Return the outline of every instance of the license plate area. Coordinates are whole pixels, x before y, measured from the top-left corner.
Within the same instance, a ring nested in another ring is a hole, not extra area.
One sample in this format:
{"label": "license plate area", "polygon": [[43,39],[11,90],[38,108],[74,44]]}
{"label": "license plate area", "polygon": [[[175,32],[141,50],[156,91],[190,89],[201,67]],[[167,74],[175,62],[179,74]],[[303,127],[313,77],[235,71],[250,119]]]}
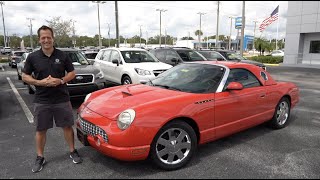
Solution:
{"label": "license plate area", "polygon": [[80,142],[85,146],[90,146],[90,145],[87,139],[87,134],[81,130],[82,129],[77,128],[77,137]]}

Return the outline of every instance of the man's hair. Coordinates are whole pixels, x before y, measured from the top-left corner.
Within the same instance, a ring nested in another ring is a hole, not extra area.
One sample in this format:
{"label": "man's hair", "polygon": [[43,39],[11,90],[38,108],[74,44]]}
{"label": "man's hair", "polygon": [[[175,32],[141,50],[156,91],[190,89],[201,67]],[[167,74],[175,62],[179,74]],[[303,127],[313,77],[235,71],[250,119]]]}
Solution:
{"label": "man's hair", "polygon": [[44,25],[40,27],[37,32],[39,39],[40,37],[40,31],[43,30],[50,30],[53,38],[54,38],[54,36],[52,28],[49,27],[45,25]]}

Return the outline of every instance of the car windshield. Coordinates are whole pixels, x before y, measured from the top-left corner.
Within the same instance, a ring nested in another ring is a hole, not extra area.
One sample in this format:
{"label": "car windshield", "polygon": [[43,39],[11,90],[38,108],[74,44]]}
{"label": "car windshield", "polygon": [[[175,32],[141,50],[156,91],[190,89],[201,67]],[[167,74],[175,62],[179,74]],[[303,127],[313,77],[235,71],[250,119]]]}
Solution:
{"label": "car windshield", "polygon": [[247,60],[239,54],[235,52],[227,52],[226,54],[226,58],[229,60]]}
{"label": "car windshield", "polygon": [[86,58],[81,52],[77,51],[69,51],[65,52],[67,53],[69,57],[72,61],[73,65],[89,65],[89,63]]}
{"label": "car windshield", "polygon": [[219,60],[223,59],[218,53],[210,51],[200,51],[199,53],[203,55],[203,56],[209,60],[214,60],[212,59]]}
{"label": "car windshield", "polygon": [[146,51],[121,51],[121,53],[125,62],[128,63],[136,63],[153,62],[159,62],[153,55]]}
{"label": "car windshield", "polygon": [[14,52],[13,55],[16,56],[21,56],[26,52],[21,51],[23,52]]}
{"label": "car windshield", "polygon": [[183,61],[204,61],[206,60],[204,56],[203,56],[199,53],[195,51],[191,50],[177,50],[178,55],[179,54]]}
{"label": "car windshield", "polygon": [[168,89],[186,92],[193,93],[206,93],[215,92],[219,85],[225,71],[226,70],[222,67],[214,65],[203,64],[191,63],[182,63],[162,73],[155,79],[149,82],[148,85]]}

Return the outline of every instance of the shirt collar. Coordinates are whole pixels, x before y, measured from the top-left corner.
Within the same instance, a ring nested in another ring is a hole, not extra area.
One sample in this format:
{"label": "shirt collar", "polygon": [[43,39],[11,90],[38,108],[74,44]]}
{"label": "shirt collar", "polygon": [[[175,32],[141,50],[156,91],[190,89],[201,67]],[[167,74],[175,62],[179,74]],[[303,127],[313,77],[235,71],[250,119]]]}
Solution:
{"label": "shirt collar", "polygon": [[[57,48],[56,50],[55,46],[53,46],[54,49],[51,55],[52,56],[54,56],[56,54]],[[45,55],[42,49],[42,48],[41,46],[40,51],[41,55],[47,57],[48,57],[46,54]]]}

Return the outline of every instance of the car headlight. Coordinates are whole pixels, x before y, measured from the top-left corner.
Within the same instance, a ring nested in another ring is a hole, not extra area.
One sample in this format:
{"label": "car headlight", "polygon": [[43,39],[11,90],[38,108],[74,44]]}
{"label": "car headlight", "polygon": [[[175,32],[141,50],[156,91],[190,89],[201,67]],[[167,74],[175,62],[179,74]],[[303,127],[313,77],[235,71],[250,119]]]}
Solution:
{"label": "car headlight", "polygon": [[89,98],[91,95],[91,93],[87,94],[84,100],[85,103]]}
{"label": "car headlight", "polygon": [[100,72],[96,74],[96,79],[103,79],[104,77],[102,73]]}
{"label": "car headlight", "polygon": [[133,109],[129,109],[127,110],[126,110],[121,113],[120,114],[118,118],[117,124],[120,129],[123,130],[127,129],[131,124],[135,118],[135,111]]}
{"label": "car headlight", "polygon": [[137,68],[135,68],[135,70],[138,74],[143,76],[146,75],[151,75],[151,72],[150,71]]}

